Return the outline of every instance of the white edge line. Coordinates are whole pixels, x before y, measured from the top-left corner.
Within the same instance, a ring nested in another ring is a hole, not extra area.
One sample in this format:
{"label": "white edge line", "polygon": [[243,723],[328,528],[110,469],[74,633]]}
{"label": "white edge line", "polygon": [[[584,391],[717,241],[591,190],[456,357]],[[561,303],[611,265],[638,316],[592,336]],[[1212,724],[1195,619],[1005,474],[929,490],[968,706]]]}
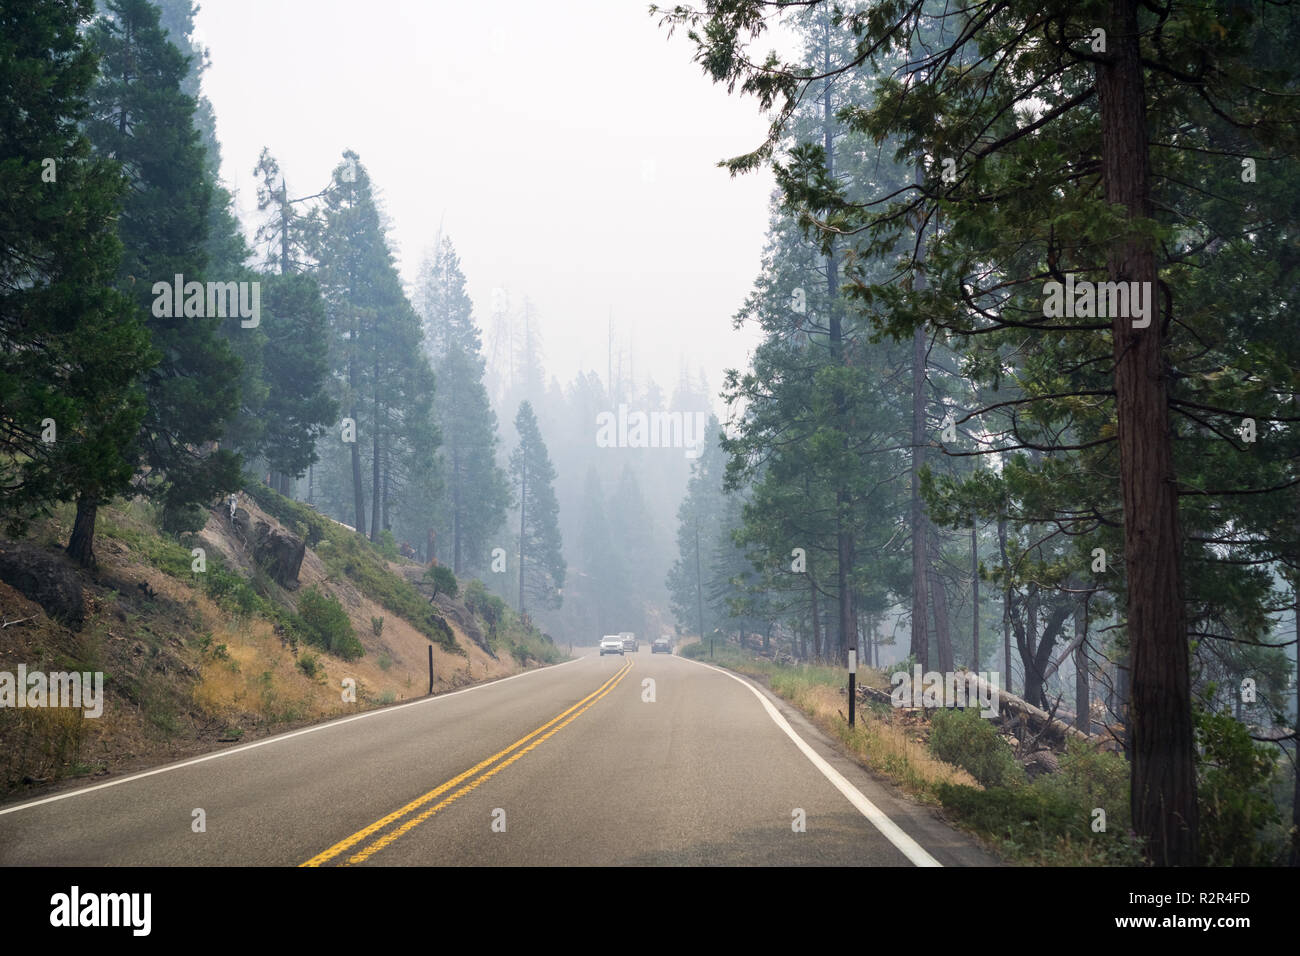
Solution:
{"label": "white edge line", "polygon": [[447,693],[425,697],[399,705],[379,708],[343,718],[336,718],[304,728],[157,768],[99,784],[72,790],[15,806],[0,809],[1,816],[37,806],[78,796],[163,773],[181,769],[208,761],[236,754],[366,718],[395,712],[408,707],[436,702],[469,692],[499,685],[513,679],[549,671],[585,659],[585,655],[572,660],[530,670]]}
{"label": "white edge line", "polygon": [[941,867],[940,863],[875,805],[799,736],[768,698],[748,681],[726,670],[683,656],[682,659],[718,672],[740,683],[758,698],[775,724],[789,736],[798,748],[874,827],[916,866]]}

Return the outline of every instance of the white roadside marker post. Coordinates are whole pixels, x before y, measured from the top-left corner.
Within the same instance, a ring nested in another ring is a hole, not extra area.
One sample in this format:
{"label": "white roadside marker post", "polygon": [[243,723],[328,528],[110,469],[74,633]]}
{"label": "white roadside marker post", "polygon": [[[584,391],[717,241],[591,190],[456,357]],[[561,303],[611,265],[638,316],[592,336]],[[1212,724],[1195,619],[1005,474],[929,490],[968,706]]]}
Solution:
{"label": "white roadside marker post", "polygon": [[855,712],[856,690],[855,684],[856,668],[856,648],[850,648],[848,652],[848,662],[849,674],[848,693],[849,697],[848,706],[848,721],[851,728],[855,726]]}

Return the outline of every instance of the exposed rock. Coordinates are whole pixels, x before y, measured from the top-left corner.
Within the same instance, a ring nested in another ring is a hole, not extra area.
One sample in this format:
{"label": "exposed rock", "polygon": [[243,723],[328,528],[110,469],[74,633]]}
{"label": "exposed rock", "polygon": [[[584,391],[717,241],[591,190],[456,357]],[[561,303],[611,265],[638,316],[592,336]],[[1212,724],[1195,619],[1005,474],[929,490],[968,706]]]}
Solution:
{"label": "exposed rock", "polygon": [[304,541],[285,531],[272,529],[266,521],[258,521],[255,530],[255,541],[253,549],[254,561],[278,584],[289,591],[298,588],[298,577],[305,553],[306,546]]}
{"label": "exposed rock", "polygon": [[439,595],[435,605],[446,617],[450,617],[467,637],[494,659],[498,656],[492,651],[489,641],[480,628],[476,619],[459,601]]}
{"label": "exposed rock", "polygon": [[246,549],[254,542],[254,532],[250,515],[246,509],[238,509],[232,521],[236,534],[242,545]]}
{"label": "exposed rock", "polygon": [[47,614],[78,629],[85,618],[85,608],[81,583],[71,563],[34,546],[0,540],[0,579],[28,598],[41,606]]}

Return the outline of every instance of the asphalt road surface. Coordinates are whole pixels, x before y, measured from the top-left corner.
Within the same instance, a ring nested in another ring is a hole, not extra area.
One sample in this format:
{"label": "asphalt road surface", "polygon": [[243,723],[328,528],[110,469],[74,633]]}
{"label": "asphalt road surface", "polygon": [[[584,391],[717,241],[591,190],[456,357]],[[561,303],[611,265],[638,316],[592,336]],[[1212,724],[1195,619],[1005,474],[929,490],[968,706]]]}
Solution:
{"label": "asphalt road surface", "polygon": [[[601,657],[591,648],[575,661],[435,697],[341,719],[99,784],[0,807],[0,865],[873,865],[990,865],[996,861],[925,809],[900,799],[836,749],[795,710],[749,681],[680,657],[651,654],[647,644],[639,652]],[[195,832],[196,810],[203,810],[204,832]]]}

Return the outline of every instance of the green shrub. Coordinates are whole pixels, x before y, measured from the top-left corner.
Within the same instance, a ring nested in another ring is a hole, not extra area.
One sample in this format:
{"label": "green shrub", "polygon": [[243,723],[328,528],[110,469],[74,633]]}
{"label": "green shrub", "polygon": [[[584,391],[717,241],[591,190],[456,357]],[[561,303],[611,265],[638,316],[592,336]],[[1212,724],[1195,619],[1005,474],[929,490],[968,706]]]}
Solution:
{"label": "green shrub", "polygon": [[318,656],[309,651],[301,654],[296,661],[296,665],[308,678],[315,679],[319,673],[320,667],[320,662]]}
{"label": "green shrub", "polygon": [[1131,822],[1130,799],[1130,766],[1121,754],[1103,750],[1098,746],[1072,737],[1068,742],[1066,753],[1061,756],[1059,772],[1040,776],[1033,785],[1085,809],[1102,808],[1107,812],[1107,830],[1127,831]]}
{"label": "green shrub", "polygon": [[977,709],[969,708],[964,710],[942,709],[934,711],[931,718],[930,750],[940,759],[965,769],[984,787],[1010,787],[1025,783],[1026,777],[1023,769],[1019,766],[1009,745],[999,736],[989,720],[983,719]]}
{"label": "green shrub", "polygon": [[434,589],[434,597],[442,593],[454,598],[458,595],[458,584],[452,569],[444,565],[435,565],[426,572],[425,579],[432,582]]}
{"label": "green shrub", "polygon": [[377,637],[381,637],[384,623],[384,618],[381,616],[371,616],[372,633]]}
{"label": "green shrub", "polygon": [[968,786],[940,783],[934,790],[945,808],[976,829],[1010,842],[1019,849],[1037,853],[1053,848],[1059,838],[1064,836],[1084,840],[1090,834],[1090,817],[1084,810],[1060,796],[1036,787],[996,787],[981,791]]}
{"label": "green shrub", "polygon": [[208,510],[199,504],[176,505],[168,503],[162,510],[160,524],[163,531],[176,535],[196,532],[205,527],[208,517]]}
{"label": "green shrub", "polygon": [[364,649],[354,632],[350,621],[340,602],[331,595],[323,594],[314,587],[302,592],[299,601],[298,616],[301,622],[301,629],[309,643],[316,645],[346,660],[352,660],[364,655]]}
{"label": "green shrub", "polygon": [[390,560],[396,560],[399,556],[398,550],[394,536],[390,529],[384,529],[380,534],[376,543],[376,546],[381,554],[386,558]]}
{"label": "green shrub", "polygon": [[242,614],[269,613],[269,607],[250,582],[239,574],[228,570],[209,556],[208,569],[203,580],[206,592],[223,608]]}
{"label": "green shrub", "polygon": [[474,579],[467,586],[465,594],[465,604],[470,611],[484,621],[488,628],[489,634],[495,636],[498,627],[505,617],[506,606],[502,599],[491,593],[481,581]]}
{"label": "green shrub", "polygon": [[1223,866],[1258,866],[1276,862],[1281,849],[1261,839],[1261,831],[1279,822],[1280,815],[1272,800],[1269,788],[1276,769],[1276,750],[1253,742],[1246,726],[1228,714],[1199,710],[1195,714],[1198,762],[1199,842],[1203,865]]}

